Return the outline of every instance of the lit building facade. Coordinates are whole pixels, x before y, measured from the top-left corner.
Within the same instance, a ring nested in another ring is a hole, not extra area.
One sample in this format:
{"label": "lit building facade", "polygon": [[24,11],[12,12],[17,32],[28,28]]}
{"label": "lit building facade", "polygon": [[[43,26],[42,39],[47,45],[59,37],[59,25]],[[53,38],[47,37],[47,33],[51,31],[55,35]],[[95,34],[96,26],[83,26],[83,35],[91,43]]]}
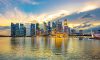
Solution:
{"label": "lit building facade", "polygon": [[67,19],[65,19],[64,22],[64,32],[67,33],[68,33],[68,28],[67,23]]}

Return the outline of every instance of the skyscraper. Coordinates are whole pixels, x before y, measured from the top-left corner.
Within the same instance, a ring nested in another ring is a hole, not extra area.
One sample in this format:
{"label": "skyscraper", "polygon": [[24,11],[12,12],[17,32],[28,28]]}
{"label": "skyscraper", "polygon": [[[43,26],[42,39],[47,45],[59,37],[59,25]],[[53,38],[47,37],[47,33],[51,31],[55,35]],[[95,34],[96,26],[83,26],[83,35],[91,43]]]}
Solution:
{"label": "skyscraper", "polygon": [[51,23],[49,21],[48,23],[48,27],[47,28],[49,36],[51,33],[51,29],[52,31],[51,27]]}
{"label": "skyscraper", "polygon": [[20,36],[26,36],[26,29],[23,24],[20,24]]}
{"label": "skyscraper", "polygon": [[68,28],[67,23],[67,19],[65,19],[64,22],[64,32],[67,33],[68,33]]}
{"label": "skyscraper", "polygon": [[52,28],[53,30],[56,29],[56,22],[52,22]]}
{"label": "skyscraper", "polygon": [[26,36],[26,27],[24,27],[24,36]]}
{"label": "skyscraper", "polygon": [[22,36],[26,36],[26,29],[24,25],[22,24],[17,23],[15,24],[11,23],[11,36],[13,37]]}
{"label": "skyscraper", "polygon": [[63,28],[62,27],[62,21],[61,23],[58,19],[57,26],[57,30],[58,32],[62,32]]}
{"label": "skyscraper", "polygon": [[15,24],[11,23],[11,36],[14,37],[15,35]]}
{"label": "skyscraper", "polygon": [[16,23],[15,26],[15,34],[16,36],[20,36],[20,30],[19,23]]}
{"label": "skyscraper", "polygon": [[47,25],[45,21],[44,23],[44,31],[48,30],[47,29]]}
{"label": "skyscraper", "polygon": [[36,23],[36,35],[39,35],[40,34],[40,30],[39,23]]}
{"label": "skyscraper", "polygon": [[35,24],[31,24],[30,29],[30,35],[32,36],[36,35],[36,31]]}
{"label": "skyscraper", "polygon": [[44,22],[44,35],[47,35],[47,24],[48,23]]}

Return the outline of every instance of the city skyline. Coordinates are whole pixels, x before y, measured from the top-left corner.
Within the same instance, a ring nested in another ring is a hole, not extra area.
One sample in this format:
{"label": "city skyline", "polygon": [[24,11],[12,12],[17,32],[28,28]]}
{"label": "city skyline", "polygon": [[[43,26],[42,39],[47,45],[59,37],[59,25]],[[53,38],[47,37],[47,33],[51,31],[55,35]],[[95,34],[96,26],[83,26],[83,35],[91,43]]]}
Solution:
{"label": "city skyline", "polygon": [[[67,19],[67,16],[72,15],[70,16],[74,16],[69,18],[68,16],[68,26],[72,28],[75,27],[79,26],[80,28],[80,26],[83,27],[83,26],[80,25],[83,25],[85,19],[80,19],[81,17],[82,16],[88,13],[88,11],[89,11],[100,9],[100,0],[87,0],[89,1],[85,0],[8,0],[10,1],[6,0],[0,0],[0,22],[1,20],[0,25],[0,33],[1,31],[0,36],[1,34],[8,35],[9,33],[9,27],[11,23],[11,22],[16,23],[22,23],[27,25],[28,24],[33,23],[37,23],[37,22],[41,24],[45,21],[46,22],[55,20],[59,19],[62,20]],[[97,16],[95,18],[87,19],[90,20],[94,22],[88,23],[91,24],[92,26],[97,25],[95,26],[100,25],[100,18],[98,17],[100,14],[99,14],[97,10],[97,12],[95,11],[95,13],[89,13]],[[77,17],[78,13],[81,16]],[[84,28],[84,29],[88,29],[86,28],[88,27]],[[85,14],[80,14],[83,13]],[[92,20],[97,20],[95,21]]]}

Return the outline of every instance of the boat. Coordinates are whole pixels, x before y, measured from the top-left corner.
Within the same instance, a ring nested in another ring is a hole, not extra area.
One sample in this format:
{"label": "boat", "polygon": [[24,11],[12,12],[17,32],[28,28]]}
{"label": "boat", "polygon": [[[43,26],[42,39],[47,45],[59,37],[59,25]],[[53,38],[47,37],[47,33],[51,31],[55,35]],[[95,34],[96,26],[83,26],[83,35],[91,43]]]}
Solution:
{"label": "boat", "polygon": [[96,31],[91,33],[92,37],[92,38],[99,39],[100,39],[100,30]]}

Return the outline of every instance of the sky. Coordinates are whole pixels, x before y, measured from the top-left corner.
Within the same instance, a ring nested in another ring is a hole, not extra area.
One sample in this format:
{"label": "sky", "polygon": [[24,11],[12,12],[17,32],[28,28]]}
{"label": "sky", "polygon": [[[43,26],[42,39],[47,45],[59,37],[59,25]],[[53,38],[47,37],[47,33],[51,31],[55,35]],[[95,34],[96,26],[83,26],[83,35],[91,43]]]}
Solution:
{"label": "sky", "polygon": [[61,17],[69,15],[73,13],[78,13],[87,11],[97,9],[95,8],[100,8],[100,0],[0,0],[0,25],[1,27],[10,26],[11,22],[16,23],[38,23],[36,22],[41,23],[43,23],[45,21],[50,21],[59,17]]}
{"label": "sky", "polygon": [[27,23],[31,23],[31,22],[33,23],[38,22],[42,23],[43,21],[47,21],[52,20],[60,16],[62,16],[61,14],[63,14],[63,16],[71,14],[72,13],[77,12],[77,13],[86,11],[98,8],[100,7],[100,0],[0,0],[0,19],[1,23],[0,21],[0,26],[9,26],[11,22],[18,23],[16,22]]}

